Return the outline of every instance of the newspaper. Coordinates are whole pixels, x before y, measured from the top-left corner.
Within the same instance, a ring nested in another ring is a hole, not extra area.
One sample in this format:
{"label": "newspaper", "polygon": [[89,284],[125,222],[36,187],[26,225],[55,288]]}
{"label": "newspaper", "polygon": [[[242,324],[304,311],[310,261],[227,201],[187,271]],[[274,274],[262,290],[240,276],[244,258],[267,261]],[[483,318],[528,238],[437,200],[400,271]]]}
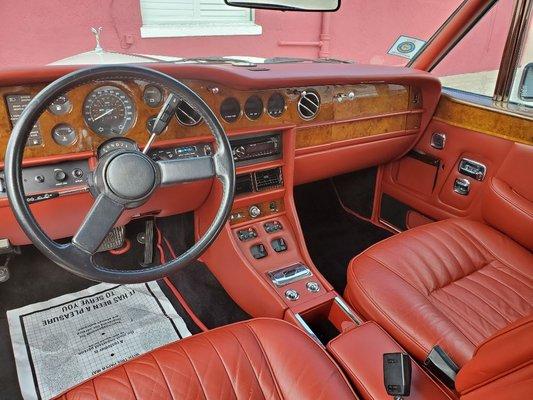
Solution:
{"label": "newspaper", "polygon": [[76,293],[68,294],[43,302],[8,311],[7,314],[19,382],[24,399],[28,400],[53,398],[72,387],[109,368],[161,346],[191,335],[184,322],[155,281],[145,284],[117,285],[102,283]]}

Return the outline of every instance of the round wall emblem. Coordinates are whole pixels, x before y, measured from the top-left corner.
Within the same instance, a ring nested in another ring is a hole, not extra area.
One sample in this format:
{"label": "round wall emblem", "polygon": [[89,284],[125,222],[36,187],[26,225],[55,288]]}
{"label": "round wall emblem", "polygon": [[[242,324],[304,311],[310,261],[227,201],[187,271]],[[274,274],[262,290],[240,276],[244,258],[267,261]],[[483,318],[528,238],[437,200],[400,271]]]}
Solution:
{"label": "round wall emblem", "polygon": [[415,45],[413,42],[409,41],[405,41],[400,43],[397,45],[397,51],[403,53],[409,53],[415,50]]}

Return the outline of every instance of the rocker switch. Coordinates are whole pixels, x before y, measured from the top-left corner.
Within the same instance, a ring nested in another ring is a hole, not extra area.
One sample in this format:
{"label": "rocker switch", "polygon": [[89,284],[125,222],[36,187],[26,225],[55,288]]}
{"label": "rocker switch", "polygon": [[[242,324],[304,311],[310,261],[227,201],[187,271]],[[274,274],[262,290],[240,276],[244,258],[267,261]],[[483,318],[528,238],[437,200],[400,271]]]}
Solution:
{"label": "rocker switch", "polygon": [[263,244],[259,243],[260,244],[254,245],[250,248],[250,251],[252,255],[255,259],[261,259],[267,256],[268,255],[265,247]]}
{"label": "rocker switch", "polygon": [[283,252],[287,250],[287,245],[284,239],[282,238],[278,238],[271,241],[272,249],[273,247],[274,251],[278,253]]}

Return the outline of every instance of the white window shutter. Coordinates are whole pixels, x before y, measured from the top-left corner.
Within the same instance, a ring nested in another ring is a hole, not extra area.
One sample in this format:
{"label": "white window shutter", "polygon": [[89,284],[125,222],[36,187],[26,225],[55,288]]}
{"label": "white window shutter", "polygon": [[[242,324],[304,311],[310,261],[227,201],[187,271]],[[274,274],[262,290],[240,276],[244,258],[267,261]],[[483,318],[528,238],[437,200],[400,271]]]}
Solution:
{"label": "white window shutter", "polygon": [[141,12],[143,23],[141,30],[142,37],[202,36],[221,35],[261,34],[261,27],[254,24],[253,11],[248,9],[227,6],[223,0],[140,0]]}

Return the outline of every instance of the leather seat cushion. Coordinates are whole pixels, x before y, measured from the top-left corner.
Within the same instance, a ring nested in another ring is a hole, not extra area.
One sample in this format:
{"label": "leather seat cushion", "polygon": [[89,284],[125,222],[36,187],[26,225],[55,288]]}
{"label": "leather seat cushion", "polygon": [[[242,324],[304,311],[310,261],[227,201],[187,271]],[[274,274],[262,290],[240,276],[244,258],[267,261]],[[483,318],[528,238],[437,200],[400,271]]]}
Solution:
{"label": "leather seat cushion", "polygon": [[522,317],[531,315],[533,311],[533,254],[503,234],[482,223],[463,219],[450,219],[418,227],[392,237],[373,246],[352,260],[348,270],[348,284],[345,295],[350,303],[368,318],[377,321],[411,353],[422,361],[435,345],[440,345],[460,367],[470,359],[476,347],[488,337]]}
{"label": "leather seat cushion", "polygon": [[227,326],[190,337],[163,347],[112,369],[71,390],[59,399],[63,400],[206,399],[355,399],[355,395],[343,374],[327,353],[302,331],[284,321],[269,319],[256,319]]}

